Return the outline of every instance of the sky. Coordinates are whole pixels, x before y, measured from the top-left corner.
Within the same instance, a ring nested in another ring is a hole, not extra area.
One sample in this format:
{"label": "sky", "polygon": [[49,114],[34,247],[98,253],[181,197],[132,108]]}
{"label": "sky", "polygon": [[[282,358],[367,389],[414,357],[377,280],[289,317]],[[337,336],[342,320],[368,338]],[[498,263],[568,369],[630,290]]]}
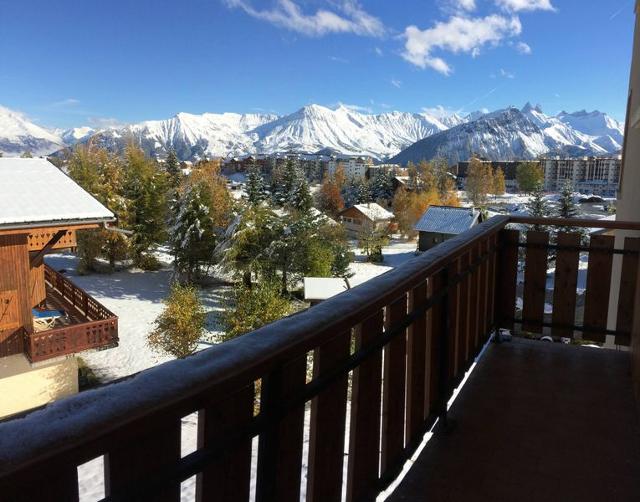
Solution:
{"label": "sky", "polygon": [[0,105],[25,113],[31,120],[48,127],[101,126],[167,118],[179,112],[291,113],[308,103],[335,106],[341,103],[369,112],[438,110],[459,113],[539,103],[547,114],[596,108],[624,121],[634,19],[632,0],[112,0],[105,2],[82,0],[0,0]]}

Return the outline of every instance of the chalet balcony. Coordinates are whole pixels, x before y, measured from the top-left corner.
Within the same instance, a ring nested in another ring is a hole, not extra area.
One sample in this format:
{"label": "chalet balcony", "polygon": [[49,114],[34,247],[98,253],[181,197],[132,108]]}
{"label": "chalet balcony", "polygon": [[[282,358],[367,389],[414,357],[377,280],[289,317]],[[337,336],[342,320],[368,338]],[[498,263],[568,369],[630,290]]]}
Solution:
{"label": "chalet balcony", "polygon": [[[248,501],[309,501],[372,500],[397,486],[387,499],[397,501],[538,500],[640,500],[640,432],[634,388],[640,388],[639,373],[630,371],[639,358],[640,326],[638,284],[639,239],[593,234],[585,245],[578,234],[538,232],[525,227],[539,220],[498,216],[442,244],[402,266],[294,316],[182,360],[166,363],[119,382],[56,402],[21,419],[0,423],[0,500],[78,500],[81,485],[101,483],[105,500],[194,500]],[[546,220],[545,225],[640,230],[640,223]],[[185,445],[183,417],[197,421],[197,442]],[[78,467],[100,458],[103,471],[87,480]],[[513,340],[492,343],[500,328],[514,335]],[[544,334],[556,342],[538,340]]]}
{"label": "chalet balcony", "polygon": [[34,309],[33,333],[24,333],[25,353],[31,362],[38,362],[57,357],[81,352],[90,349],[100,349],[114,347],[118,342],[118,321],[116,316],[71,281],[47,265],[44,265],[44,277],[46,292],[46,299],[38,309]]}

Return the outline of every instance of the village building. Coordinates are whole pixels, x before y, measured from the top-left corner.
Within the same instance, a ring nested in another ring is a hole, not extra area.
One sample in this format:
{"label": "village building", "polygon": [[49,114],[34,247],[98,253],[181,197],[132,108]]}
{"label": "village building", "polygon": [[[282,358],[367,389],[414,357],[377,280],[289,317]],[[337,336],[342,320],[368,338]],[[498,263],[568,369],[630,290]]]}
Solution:
{"label": "village building", "polygon": [[576,192],[586,194],[593,194],[608,197],[616,197],[619,189],[622,160],[621,155],[612,157],[587,157],[570,159],[557,157],[542,159],[541,163],[544,169],[544,190],[549,191],[559,192],[568,181]]}
{"label": "village building", "polygon": [[356,237],[365,231],[378,230],[384,230],[390,227],[394,214],[385,209],[377,203],[368,203],[366,204],[358,204],[343,210],[340,214],[340,220],[343,224],[349,237]]}
{"label": "village building", "polygon": [[370,157],[361,156],[355,157],[342,157],[334,156],[329,160],[327,168],[329,175],[334,175],[338,167],[341,166],[344,170],[345,177],[349,180],[365,180],[369,170],[373,165],[373,159]]}
{"label": "village building", "polygon": [[455,236],[468,230],[479,222],[480,213],[472,208],[466,208],[446,206],[430,206],[413,228],[419,233],[418,251],[426,251],[439,244]]}
{"label": "village building", "polygon": [[114,214],[106,208],[59,169],[45,159],[0,158],[0,284],[0,397],[0,417],[11,415],[78,392],[78,366],[75,354],[85,350],[113,347],[118,344],[118,326],[116,316],[64,276],[43,262],[47,253],[76,247],[76,230],[95,228],[115,220]]}

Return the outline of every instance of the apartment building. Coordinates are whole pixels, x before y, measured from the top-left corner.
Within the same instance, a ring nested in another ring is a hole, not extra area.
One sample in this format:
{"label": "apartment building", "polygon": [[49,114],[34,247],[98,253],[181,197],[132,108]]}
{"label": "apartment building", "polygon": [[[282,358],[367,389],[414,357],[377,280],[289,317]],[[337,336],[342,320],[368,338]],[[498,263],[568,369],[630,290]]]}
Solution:
{"label": "apartment building", "polygon": [[359,179],[364,180],[370,167],[373,166],[373,158],[364,156],[352,157],[338,157],[334,156],[329,160],[327,169],[330,175],[334,174],[339,165],[343,167],[346,178],[350,180]]}
{"label": "apartment building", "polygon": [[559,191],[568,180],[576,191],[582,193],[591,193],[603,196],[615,197],[618,191],[622,161],[621,156],[605,157],[588,157],[573,159],[565,159],[557,157],[540,160],[544,171],[544,190],[549,191]]}

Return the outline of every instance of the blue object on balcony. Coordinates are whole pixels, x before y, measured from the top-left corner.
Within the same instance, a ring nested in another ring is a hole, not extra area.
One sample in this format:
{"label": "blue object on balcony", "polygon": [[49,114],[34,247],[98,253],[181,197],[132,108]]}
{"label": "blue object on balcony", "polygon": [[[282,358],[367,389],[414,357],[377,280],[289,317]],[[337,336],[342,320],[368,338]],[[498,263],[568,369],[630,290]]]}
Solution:
{"label": "blue object on balcony", "polygon": [[60,310],[42,310],[33,308],[32,313],[33,317],[39,319],[44,319],[61,317],[65,316],[65,312]]}

